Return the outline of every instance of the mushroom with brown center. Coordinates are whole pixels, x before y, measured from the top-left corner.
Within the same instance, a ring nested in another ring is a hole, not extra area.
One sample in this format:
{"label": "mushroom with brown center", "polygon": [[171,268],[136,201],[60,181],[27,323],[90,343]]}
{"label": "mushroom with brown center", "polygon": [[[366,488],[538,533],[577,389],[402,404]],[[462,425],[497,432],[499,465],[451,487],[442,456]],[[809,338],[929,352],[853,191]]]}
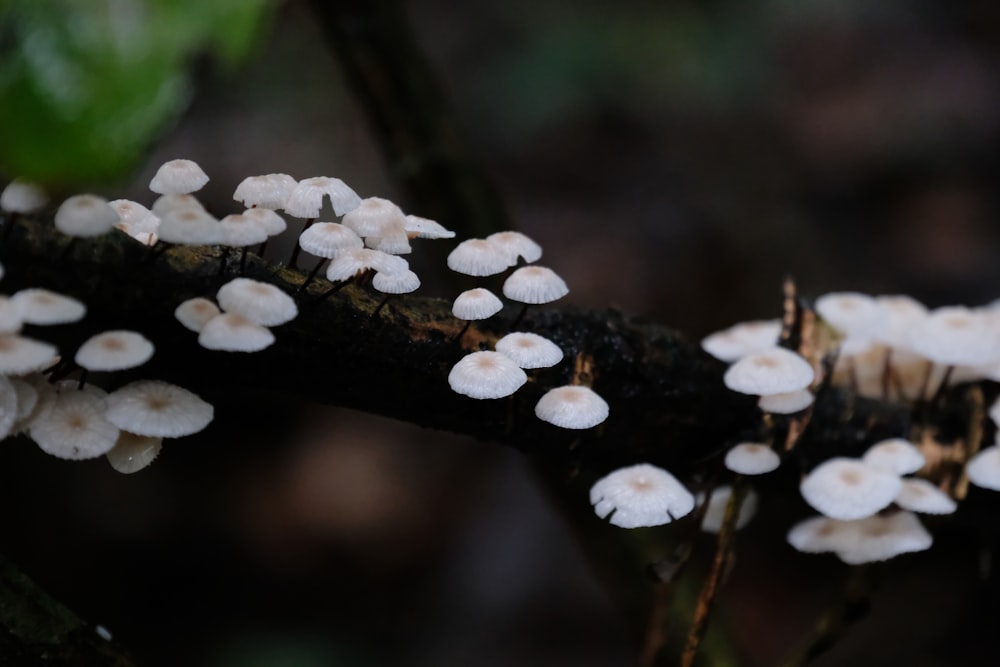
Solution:
{"label": "mushroom with brown center", "polygon": [[693,510],[695,503],[693,495],[672,475],[667,471],[649,464],[639,464],[616,470],[597,481],[590,490],[590,500],[598,517],[609,518],[611,524],[625,528],[633,528],[662,525],[685,516]]}

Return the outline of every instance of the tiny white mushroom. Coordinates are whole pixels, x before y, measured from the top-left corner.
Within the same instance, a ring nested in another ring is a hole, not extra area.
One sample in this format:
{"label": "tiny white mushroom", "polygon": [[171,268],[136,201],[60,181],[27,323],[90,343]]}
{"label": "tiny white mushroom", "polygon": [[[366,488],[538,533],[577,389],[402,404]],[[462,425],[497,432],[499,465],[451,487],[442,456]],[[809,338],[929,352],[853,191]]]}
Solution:
{"label": "tiny white mushroom", "polygon": [[31,423],[29,435],[43,451],[59,458],[74,460],[90,459],[103,455],[113,447],[120,432],[105,415],[105,399],[92,392],[71,390],[58,394]]}
{"label": "tiny white mushroom", "polygon": [[122,430],[113,448],[104,455],[113,469],[122,474],[131,474],[139,471],[147,467],[156,459],[162,448],[162,438],[156,437],[141,436]]}
{"label": "tiny white mushroom", "polygon": [[50,365],[56,360],[57,349],[50,344],[19,335],[13,334],[0,335],[0,374],[9,375],[21,375],[41,370]]}
{"label": "tiny white mushroom", "polygon": [[234,191],[233,199],[242,202],[245,207],[259,207],[263,210],[281,209],[297,184],[296,180],[290,175],[282,173],[273,173],[264,175],[245,177]]}
{"label": "tiny white mushroom", "polygon": [[719,360],[732,363],[749,354],[763,351],[776,347],[782,326],[780,320],[761,320],[736,324],[724,330],[709,335],[701,341],[701,345],[704,350]]}
{"label": "tiny white mushroom", "polygon": [[730,390],[753,395],[767,395],[791,392],[808,387],[814,381],[814,372],[812,366],[804,358],[789,350],[775,347],[768,350],[747,355],[736,362],[724,374],[724,383]]}
{"label": "tiny white mushroom", "polygon": [[500,353],[489,351],[478,351],[465,356],[452,367],[448,379],[450,387],[457,393],[477,399],[494,399],[513,395],[528,379],[523,370],[511,360]]}
{"label": "tiny white mushroom", "polygon": [[604,422],[609,415],[609,407],[606,401],[589,387],[574,385],[568,385],[549,390],[539,400],[535,408],[535,413],[538,418],[561,428],[572,429],[588,429]]}
{"label": "tiny white mushroom", "polygon": [[19,213],[23,214],[32,213],[41,209],[48,203],[48,197],[40,186],[20,179],[15,179],[8,184],[0,195],[0,210],[10,213]]}
{"label": "tiny white mushroom", "polygon": [[[721,531],[728,503],[732,495],[732,487],[724,485],[714,488],[708,500],[708,506],[705,511],[701,526],[702,531],[717,535]],[[756,513],[759,502],[758,495],[753,489],[749,489],[740,508],[739,514],[736,521],[735,528],[739,530],[745,527]],[[703,494],[699,494],[699,502],[703,501]]]}
{"label": "tiny white mushroom", "polygon": [[895,499],[895,504],[904,509],[925,514],[949,514],[955,512],[958,506],[955,500],[927,480],[916,478],[907,478],[902,480],[902,489]]}
{"label": "tiny white mushroom", "polygon": [[507,254],[513,258],[511,265],[515,264],[519,256],[528,264],[539,260],[542,256],[542,249],[540,245],[525,234],[515,231],[503,231],[486,236],[486,240],[502,248]]}
{"label": "tiny white mushroom", "polygon": [[859,460],[839,457],[830,459],[816,467],[800,484],[800,491],[804,499],[815,509],[828,517],[844,520],[860,519],[874,514],[891,504],[903,486],[897,475],[880,470]]}
{"label": "tiny white mushroom", "polygon": [[76,322],[83,318],[87,310],[83,303],[71,297],[42,288],[28,288],[19,291],[13,295],[12,300],[18,303],[23,321],[27,324],[42,325],[52,325]]}
{"label": "tiny white mushroom", "polygon": [[774,414],[793,414],[804,410],[814,403],[815,398],[812,392],[807,389],[800,389],[795,391],[761,396],[758,401],[758,406],[762,411]]}
{"label": "tiny white mushroom", "polygon": [[175,438],[193,434],[202,430],[213,420],[214,408],[195,394],[181,387],[166,382],[151,380],[140,380],[126,385],[108,395],[106,418],[119,428],[136,434],[154,437]]}
{"label": "tiny white mushroom", "polygon": [[839,558],[849,564],[858,564],[882,561],[892,558],[901,554],[926,550],[932,545],[933,539],[913,513],[904,510],[887,516],[879,515],[868,517],[855,522],[854,530],[856,537],[851,545],[835,550]]}
{"label": "tiny white mushroom", "polygon": [[111,207],[105,199],[91,194],[83,194],[69,197],[59,207],[54,217],[55,227],[61,232],[70,236],[87,238],[102,235],[112,230],[120,220],[119,215],[115,209]]}
{"label": "tiny white mushroom", "polygon": [[200,330],[198,341],[200,346],[211,350],[231,352],[257,352],[267,348],[274,343],[275,337],[269,329],[253,322],[237,311],[220,314],[208,320]]}
{"label": "tiny white mushroom", "polygon": [[499,339],[495,345],[495,350],[509,357],[517,363],[520,367],[528,369],[547,368],[555,365],[562,361],[564,354],[560,347],[548,339],[536,334],[528,332],[512,332]]}
{"label": "tiny white mushroom", "polygon": [[223,285],[218,291],[217,298],[220,307],[227,312],[237,312],[256,324],[267,327],[280,325],[289,322],[297,316],[298,310],[294,300],[287,294],[274,285],[246,278],[236,278]]}
{"label": "tiny white mushroom", "polygon": [[449,230],[437,222],[433,220],[412,215],[406,215],[404,219],[404,228],[409,236],[424,239],[446,239],[455,237],[455,232]]}
{"label": "tiny white mushroom", "polygon": [[778,468],[780,464],[780,457],[767,445],[759,443],[753,443],[745,442],[732,447],[727,453],[724,460],[725,466],[731,471],[745,475],[756,475],[770,472]]}
{"label": "tiny white mushroom", "polygon": [[502,291],[507,298],[524,304],[543,304],[552,302],[568,294],[569,290],[562,278],[549,268],[532,265],[523,267],[516,270],[505,280]]}
{"label": "tiny white mushroom", "polygon": [[597,515],[603,519],[610,515],[610,523],[623,528],[632,528],[663,525],[687,515],[692,511],[695,505],[694,497],[675,477],[665,470],[649,464],[638,464],[613,471],[596,482],[590,490],[590,501]]}
{"label": "tiny white mushroom", "polygon": [[222,244],[225,240],[225,232],[218,220],[206,212],[191,208],[184,208],[171,211],[162,216],[157,233],[162,242],[180,245],[215,245]]}
{"label": "tiny white mushroom", "polygon": [[917,447],[905,439],[899,438],[893,438],[878,442],[870,447],[861,458],[866,463],[882,470],[899,475],[911,474],[921,469],[925,463],[925,459]]}
{"label": "tiny white mushroom", "polygon": [[456,318],[464,320],[480,320],[489,318],[502,310],[504,304],[496,295],[484,288],[475,288],[461,293],[455,300],[452,307],[452,312]]}
{"label": "tiny white mushroom", "polygon": [[509,268],[508,254],[501,248],[484,239],[469,239],[459,243],[449,254],[447,258],[447,265],[452,270],[469,276],[483,277],[502,273]]}
{"label": "tiny white mushroom", "polygon": [[86,341],[77,351],[74,360],[77,365],[89,371],[118,371],[141,366],[153,356],[154,345],[140,333],[124,330],[114,330],[97,334]]}
{"label": "tiny white mushroom", "polygon": [[161,164],[148,186],[152,192],[160,194],[188,194],[201,189],[209,181],[209,177],[195,161],[184,159],[174,159]]}
{"label": "tiny white mushroom", "polygon": [[220,314],[220,310],[215,303],[202,297],[197,297],[183,301],[174,311],[175,318],[186,328],[194,332],[200,332],[206,323],[214,317]]}
{"label": "tiny white mushroom", "polygon": [[360,205],[361,201],[360,197],[340,179],[322,176],[304,179],[298,182],[289,194],[282,208],[288,214],[298,218],[311,219],[319,217],[323,204],[324,197],[329,196],[335,215],[339,217],[356,208]]}

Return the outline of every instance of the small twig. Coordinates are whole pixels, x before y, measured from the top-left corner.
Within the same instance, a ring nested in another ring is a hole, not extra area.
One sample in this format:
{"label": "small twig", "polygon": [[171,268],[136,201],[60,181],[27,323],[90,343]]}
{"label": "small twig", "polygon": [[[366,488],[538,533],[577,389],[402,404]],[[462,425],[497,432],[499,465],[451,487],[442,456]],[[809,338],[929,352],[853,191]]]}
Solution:
{"label": "small twig", "polygon": [[697,601],[694,613],[681,658],[681,667],[692,667],[708,625],[710,612],[733,554],[737,521],[743,501],[746,496],[748,488],[742,476],[738,476],[733,484],[732,491],[718,538],[716,551],[710,571],[703,585]]}

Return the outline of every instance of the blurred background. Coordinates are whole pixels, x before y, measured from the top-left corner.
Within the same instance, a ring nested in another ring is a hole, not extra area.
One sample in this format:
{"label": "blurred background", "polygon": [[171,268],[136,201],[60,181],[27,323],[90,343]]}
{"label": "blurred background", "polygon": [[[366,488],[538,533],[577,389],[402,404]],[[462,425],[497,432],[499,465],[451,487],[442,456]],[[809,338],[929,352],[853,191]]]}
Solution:
{"label": "blurred background", "polygon": [[[777,315],[782,277],[791,273],[805,295],[837,290],[909,294],[931,305],[984,303],[996,297],[1000,276],[997,198],[1000,169],[1000,5],[986,1],[722,0],[600,2],[408,0],[401,4],[443,90],[468,153],[498,189],[514,226],[543,244],[546,263],[566,278],[573,306],[620,309],[664,322],[696,338],[740,320]],[[341,410],[302,405],[289,399],[252,423],[236,420],[263,407],[225,406],[211,432],[167,448],[156,465],[132,477],[117,476],[104,462],[56,462],[22,441],[0,446],[0,547],[40,584],[92,622],[104,624],[145,665],[633,665],[637,651],[613,600],[519,455],[492,445]],[[361,196],[386,196],[420,216],[384,159],[379,138],[348,83],[308,1],[95,0],[89,3],[0,1],[0,172],[40,180],[61,197],[84,190],[151,203],[148,181],[163,160],[196,159],[212,178],[202,195],[214,213],[236,212],[231,192],[244,176],[272,172],[343,177]],[[991,664],[998,653],[976,632],[997,622],[996,594],[979,583],[981,537],[962,519],[930,524],[940,544],[886,568],[871,622],[818,664]],[[745,531],[720,618],[732,633],[739,664],[775,665],[806,630],[847,570],[832,559],[796,555],[782,540],[789,524],[807,512],[796,499],[764,497],[760,517]],[[452,282],[437,251],[412,257],[429,295],[450,296]],[[464,237],[462,220],[440,220]]]}

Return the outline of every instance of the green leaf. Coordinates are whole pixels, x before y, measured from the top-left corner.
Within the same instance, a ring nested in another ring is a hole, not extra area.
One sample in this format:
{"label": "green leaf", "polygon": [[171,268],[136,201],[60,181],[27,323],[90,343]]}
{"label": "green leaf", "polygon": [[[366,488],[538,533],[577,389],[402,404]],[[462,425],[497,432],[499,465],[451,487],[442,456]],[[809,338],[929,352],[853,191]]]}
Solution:
{"label": "green leaf", "polygon": [[0,26],[0,171],[55,187],[109,180],[131,171],[152,142],[181,112],[192,96],[188,65],[194,56],[207,52],[233,68],[251,49],[272,8],[271,0],[93,0],[80,3],[72,0],[6,0]]}

